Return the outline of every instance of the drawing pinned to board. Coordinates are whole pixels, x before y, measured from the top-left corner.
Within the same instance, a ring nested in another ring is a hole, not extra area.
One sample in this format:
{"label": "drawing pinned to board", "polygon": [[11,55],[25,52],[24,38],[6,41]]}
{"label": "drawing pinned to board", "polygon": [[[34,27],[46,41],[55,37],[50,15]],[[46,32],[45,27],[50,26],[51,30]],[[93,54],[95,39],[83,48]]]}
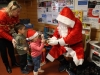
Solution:
{"label": "drawing pinned to board", "polygon": [[66,0],[58,0],[59,4],[59,8],[60,7],[66,6]]}
{"label": "drawing pinned to board", "polygon": [[89,8],[88,11],[88,17],[93,17],[98,18],[99,16],[99,10],[91,8]]}
{"label": "drawing pinned to board", "polygon": [[46,20],[46,14],[42,14],[42,22],[44,22],[45,24]]}
{"label": "drawing pinned to board", "polygon": [[88,0],[78,0],[78,5],[77,5],[75,10],[87,10],[88,6]]}
{"label": "drawing pinned to board", "polygon": [[52,4],[53,10],[57,10],[55,11],[59,12],[59,7],[65,7],[66,6],[72,9],[74,9],[74,0],[52,0]]}
{"label": "drawing pinned to board", "polygon": [[46,11],[47,10],[42,7],[38,7],[37,9],[38,15],[38,22],[40,22],[44,23],[45,21],[44,22],[45,19],[43,18],[46,18],[46,15],[44,15]]}
{"label": "drawing pinned to board", "polygon": [[59,4],[58,0],[53,0],[52,3],[52,8],[53,12],[60,12],[58,11],[59,9]]}
{"label": "drawing pinned to board", "polygon": [[59,13],[55,12],[57,13],[53,13],[52,16],[52,22],[54,25],[58,24],[58,20],[57,22],[56,17],[57,17]]}
{"label": "drawing pinned to board", "polygon": [[74,9],[74,0],[66,0],[66,6],[70,8],[70,9]]}
{"label": "drawing pinned to board", "polygon": [[88,0],[88,8],[91,8],[100,9],[100,0]]}
{"label": "drawing pinned to board", "polygon": [[57,6],[52,6],[52,11],[55,12],[59,12],[59,7]]}
{"label": "drawing pinned to board", "polygon": [[51,0],[39,0],[37,1],[38,3],[38,7],[51,7]]}
{"label": "drawing pinned to board", "polygon": [[38,22],[40,22],[45,23],[46,21],[46,14],[40,14],[38,17]]}
{"label": "drawing pinned to board", "polygon": [[77,17],[82,23],[83,17],[83,11],[79,10],[73,10],[73,11],[75,15],[75,17]]}
{"label": "drawing pinned to board", "polygon": [[48,24],[52,24],[52,14],[50,12],[46,12],[46,23]]}
{"label": "drawing pinned to board", "polygon": [[61,7],[66,6],[66,0],[52,0],[52,6]]}

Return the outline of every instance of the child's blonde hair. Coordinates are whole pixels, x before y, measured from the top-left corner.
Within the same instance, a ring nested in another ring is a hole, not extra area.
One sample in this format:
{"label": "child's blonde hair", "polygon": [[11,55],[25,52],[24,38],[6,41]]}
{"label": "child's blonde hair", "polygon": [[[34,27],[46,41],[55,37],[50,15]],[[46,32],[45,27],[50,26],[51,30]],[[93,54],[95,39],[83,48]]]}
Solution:
{"label": "child's blonde hair", "polygon": [[6,8],[6,10],[8,14],[12,11],[18,9],[16,8],[20,8],[21,10],[21,8],[20,4],[16,1],[11,1]]}

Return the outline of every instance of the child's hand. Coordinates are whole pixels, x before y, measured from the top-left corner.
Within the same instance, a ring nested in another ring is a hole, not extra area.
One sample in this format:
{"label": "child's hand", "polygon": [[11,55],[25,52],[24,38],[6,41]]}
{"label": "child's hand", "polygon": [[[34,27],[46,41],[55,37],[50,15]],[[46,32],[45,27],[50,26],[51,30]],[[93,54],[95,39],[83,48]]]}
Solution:
{"label": "child's hand", "polygon": [[40,41],[43,43],[45,43],[45,40],[43,39]]}
{"label": "child's hand", "polygon": [[24,50],[27,50],[27,47],[24,47]]}
{"label": "child's hand", "polygon": [[41,34],[41,38],[44,39],[44,34]]}

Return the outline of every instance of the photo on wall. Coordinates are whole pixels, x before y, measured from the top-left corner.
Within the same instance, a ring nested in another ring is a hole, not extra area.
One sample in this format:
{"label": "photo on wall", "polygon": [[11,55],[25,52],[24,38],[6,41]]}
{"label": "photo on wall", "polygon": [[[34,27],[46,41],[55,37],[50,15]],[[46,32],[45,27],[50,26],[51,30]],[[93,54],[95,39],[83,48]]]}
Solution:
{"label": "photo on wall", "polygon": [[51,0],[45,0],[47,1],[41,0],[36,1],[38,2],[38,7],[51,7]]}
{"label": "photo on wall", "polygon": [[46,23],[48,24],[52,24],[52,13],[48,12],[46,12]]}
{"label": "photo on wall", "polygon": [[88,8],[94,8],[99,9],[100,7],[100,0],[88,0]]}

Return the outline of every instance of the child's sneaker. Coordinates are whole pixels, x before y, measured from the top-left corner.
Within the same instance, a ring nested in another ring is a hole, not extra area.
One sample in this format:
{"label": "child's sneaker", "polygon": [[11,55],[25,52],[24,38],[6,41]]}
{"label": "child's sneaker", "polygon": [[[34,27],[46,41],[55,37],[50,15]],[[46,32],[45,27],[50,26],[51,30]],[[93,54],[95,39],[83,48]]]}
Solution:
{"label": "child's sneaker", "polygon": [[38,70],[38,72],[44,72],[44,69],[43,71],[40,67]]}
{"label": "child's sneaker", "polygon": [[39,65],[42,66],[46,64],[46,62],[43,62]]}

